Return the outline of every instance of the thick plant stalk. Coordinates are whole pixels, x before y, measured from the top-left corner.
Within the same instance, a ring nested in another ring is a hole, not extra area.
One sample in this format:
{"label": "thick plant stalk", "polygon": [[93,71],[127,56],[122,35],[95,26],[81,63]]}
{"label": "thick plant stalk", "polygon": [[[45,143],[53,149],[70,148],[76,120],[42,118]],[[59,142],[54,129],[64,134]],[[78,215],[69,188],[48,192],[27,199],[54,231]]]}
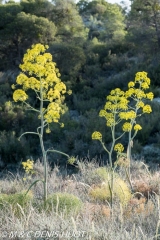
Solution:
{"label": "thick plant stalk", "polygon": [[47,199],[47,159],[46,152],[44,146],[43,139],[44,127],[44,123],[43,108],[43,94],[42,81],[40,77],[40,108],[41,124],[40,128],[41,130],[39,136],[40,140],[40,144],[42,152],[43,157],[44,171],[44,203]]}

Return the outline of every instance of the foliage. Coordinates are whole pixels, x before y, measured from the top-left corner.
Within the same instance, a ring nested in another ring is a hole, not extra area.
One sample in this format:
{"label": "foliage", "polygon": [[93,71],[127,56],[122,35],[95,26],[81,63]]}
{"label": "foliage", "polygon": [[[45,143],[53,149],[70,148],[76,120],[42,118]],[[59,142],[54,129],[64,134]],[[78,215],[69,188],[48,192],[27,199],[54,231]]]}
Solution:
{"label": "foliage", "polygon": [[78,213],[82,207],[82,201],[77,197],[72,194],[66,193],[55,193],[51,195],[49,195],[47,200],[45,204],[46,211],[49,212],[52,210],[59,212],[58,213],[62,212],[66,212],[64,213],[69,214],[71,212]]}
{"label": "foliage", "polygon": [[14,164],[12,165],[19,163],[20,160],[25,158],[28,153],[29,146],[27,142],[24,139],[20,144],[14,131],[10,131],[6,132],[7,131],[1,131],[0,134],[0,154],[1,158],[3,161],[5,166],[7,166],[7,164]]}
{"label": "foliage", "polygon": [[[7,5],[6,8],[6,12],[8,9],[9,13],[7,14],[5,13],[5,7],[2,5],[0,5],[0,10],[2,13],[1,17],[5,16],[5,21],[2,27],[0,27],[0,58],[4,60],[6,66],[18,66],[21,61],[23,55],[27,48],[31,46],[34,43],[41,42],[42,44],[46,44],[53,41],[56,32],[56,28],[53,22],[51,22],[47,19],[42,17],[38,17],[34,15],[28,14],[20,10],[21,8],[20,4],[9,4],[9,10]],[[16,7],[19,9],[15,12]],[[3,65],[2,68],[3,70]]]}
{"label": "foliage", "polygon": [[20,217],[23,213],[23,211],[26,212],[30,204],[33,199],[33,195],[32,192],[29,192],[26,196],[26,194],[24,190],[23,192],[11,194],[0,194],[0,209],[9,208],[11,207],[12,211],[13,211],[15,216]]}
{"label": "foliage", "polygon": [[[146,1],[142,0],[142,1],[138,0],[134,0],[131,5],[131,10],[129,14],[128,21],[129,19],[128,39],[133,42],[136,50],[145,52],[146,53],[155,54],[157,53],[155,52],[160,50],[160,38],[159,36],[160,28],[159,13],[160,5],[158,0],[150,0],[146,2]],[[143,50],[142,50],[140,42],[142,42],[143,40]],[[148,37],[152,35],[152,38]]]}
{"label": "foliage", "polygon": [[[95,200],[104,202],[107,201],[111,202],[112,201],[111,197],[112,198],[110,190],[110,187],[112,179],[112,173],[110,170],[103,167],[96,169],[95,172],[103,181],[100,186],[97,186],[93,187],[93,189],[89,191],[89,195]],[[125,182],[119,177],[117,173],[114,173],[113,182],[113,198],[114,200],[118,199],[123,205],[127,204],[131,197],[131,193],[129,188]]]}

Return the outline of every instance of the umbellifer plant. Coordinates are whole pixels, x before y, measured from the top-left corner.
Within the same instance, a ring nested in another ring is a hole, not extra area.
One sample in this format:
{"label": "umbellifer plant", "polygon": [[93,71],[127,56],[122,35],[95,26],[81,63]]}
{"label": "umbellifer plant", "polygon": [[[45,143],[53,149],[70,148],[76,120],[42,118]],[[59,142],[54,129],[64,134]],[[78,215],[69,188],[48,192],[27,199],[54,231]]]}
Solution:
{"label": "umbellifer plant", "polygon": [[[106,125],[111,129],[112,142],[110,148],[107,148],[102,140],[102,134],[97,131],[93,132],[92,137],[93,140],[99,140],[102,145],[104,149],[108,154],[109,158],[109,163],[111,174],[111,185],[110,183],[111,206],[113,201],[113,186],[115,165],[113,165],[113,160],[112,158],[113,150],[117,151],[118,156],[121,156],[124,149],[123,145],[120,143],[115,143],[128,131],[128,144],[126,158],[128,171],[126,171],[127,177],[132,190],[132,188],[130,173],[131,148],[133,144],[133,140],[135,137],[138,131],[143,128],[138,124],[137,125],[136,119],[145,113],[151,113],[152,111],[150,104],[145,104],[146,100],[153,100],[153,93],[151,92],[145,93],[145,90],[149,89],[150,84],[150,80],[147,76],[147,72],[137,72],[134,82],[129,82],[128,87],[129,89],[125,92],[118,88],[115,89],[110,92],[110,95],[107,96],[107,101],[104,107],[104,109],[100,110],[99,117],[105,117],[106,121]],[[122,134],[116,138],[116,127],[121,121],[126,121],[122,125]]]}
{"label": "umbellifer plant", "polygon": [[[64,102],[66,90],[66,86],[60,79],[60,74],[58,68],[56,68],[56,64],[52,60],[52,55],[49,53],[45,53],[48,47],[41,44],[36,44],[31,47],[31,49],[28,49],[26,54],[24,55],[23,62],[20,66],[20,68],[22,71],[18,76],[16,80],[17,85],[11,85],[14,90],[18,84],[22,87],[14,91],[13,98],[15,102],[20,101],[24,103],[28,109],[34,111],[37,115],[40,122],[40,125],[35,132],[26,132],[21,135],[19,139],[26,134],[33,134],[39,137],[43,157],[44,169],[44,180],[37,180],[31,185],[29,189],[38,181],[42,181],[44,185],[44,202],[47,198],[47,152],[56,152],[64,155],[69,158],[69,155],[57,150],[53,149],[45,149],[43,137],[45,129],[46,133],[51,133],[50,124],[53,123],[59,123],[62,128],[65,124],[60,123],[60,119],[61,115],[65,112],[65,107]],[[28,90],[32,90],[35,94],[39,102],[39,109],[35,108],[27,101],[29,97],[27,93]],[[70,89],[67,94],[71,94]]]}

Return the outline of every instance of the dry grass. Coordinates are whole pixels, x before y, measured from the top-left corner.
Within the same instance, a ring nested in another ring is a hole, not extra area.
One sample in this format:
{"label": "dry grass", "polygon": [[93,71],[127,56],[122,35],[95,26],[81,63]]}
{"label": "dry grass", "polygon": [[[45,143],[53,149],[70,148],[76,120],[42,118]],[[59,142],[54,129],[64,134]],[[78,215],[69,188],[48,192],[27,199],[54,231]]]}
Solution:
{"label": "dry grass", "polygon": [[[160,173],[157,171],[150,173],[143,164],[133,163],[131,168],[132,182],[135,192],[130,200],[125,204],[115,198],[113,206],[113,213],[111,215],[110,202],[104,199],[103,202],[93,200],[88,194],[92,189],[101,185],[103,180],[95,173],[98,165],[93,162],[81,163],[81,172],[68,176],[62,177],[61,173],[56,166],[52,172],[49,168],[48,187],[48,192],[50,196],[56,193],[63,193],[72,194],[82,201],[82,207],[77,211],[71,211],[66,215],[65,208],[58,212],[55,205],[49,211],[45,211],[45,208],[39,211],[39,206],[42,205],[43,191],[42,183],[37,183],[32,189],[34,198],[27,204],[27,212],[24,207],[19,204],[16,206],[21,214],[15,215],[15,204],[9,203],[0,209],[0,240],[9,239],[9,234],[12,234],[12,239],[16,240],[21,239],[37,240],[52,239],[63,240],[67,239],[104,240],[151,240],[158,239],[159,229],[158,224],[160,212],[159,196],[160,182]],[[27,189],[32,181],[43,175],[43,166],[39,161],[35,167],[38,173],[33,176],[31,181],[29,180],[24,182],[19,175],[14,176],[10,174],[4,179],[0,180],[0,195],[13,195]],[[118,174],[127,185],[123,169],[119,169]],[[27,237],[17,236],[23,232],[29,233],[31,234]],[[51,234],[50,237],[47,238],[47,234]]]}

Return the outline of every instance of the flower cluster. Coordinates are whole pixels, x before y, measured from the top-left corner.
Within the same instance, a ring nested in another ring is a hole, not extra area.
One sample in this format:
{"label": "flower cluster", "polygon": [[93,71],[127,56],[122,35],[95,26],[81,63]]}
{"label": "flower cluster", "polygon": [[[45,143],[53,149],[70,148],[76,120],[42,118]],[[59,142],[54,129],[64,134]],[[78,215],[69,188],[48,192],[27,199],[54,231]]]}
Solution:
{"label": "flower cluster", "polygon": [[122,128],[124,132],[128,132],[132,130],[132,124],[129,122],[125,122],[122,127]]}
{"label": "flower cluster", "polygon": [[29,159],[25,162],[22,162],[23,169],[24,169],[27,174],[33,173],[33,171],[34,161]]}
{"label": "flower cluster", "polygon": [[151,106],[149,105],[145,105],[143,108],[143,113],[151,113],[152,111]]}
{"label": "flower cluster", "polygon": [[93,131],[92,138],[94,140],[101,140],[102,138],[102,134],[99,132],[95,131],[94,133]]}
{"label": "flower cluster", "polygon": [[120,143],[119,143],[114,146],[114,150],[120,153],[123,152],[124,148],[124,146]]}
{"label": "flower cluster", "polygon": [[119,115],[120,119],[125,119],[126,120],[131,119],[135,119],[136,117],[136,112],[132,110],[130,111],[124,112],[120,112]]}
{"label": "flower cluster", "polygon": [[106,125],[110,127],[112,127],[119,123],[118,122],[116,118],[116,115],[123,110],[124,111],[126,111],[128,108],[128,102],[129,102],[124,95],[125,95],[124,91],[118,88],[115,88],[117,89],[111,91],[110,93],[111,94],[107,96],[107,101],[104,107],[104,109],[100,110],[99,115],[101,117],[105,117],[106,119]]}
{"label": "flower cluster", "polygon": [[135,124],[134,126],[134,130],[137,131],[141,130],[142,128],[139,124]]}
{"label": "flower cluster", "polygon": [[[142,115],[140,114],[148,113],[148,114],[152,112],[151,106],[147,104],[146,106],[144,102],[143,103],[143,99],[153,100],[154,95],[152,92],[146,93],[145,94],[145,90],[149,88],[150,84],[150,80],[147,76],[147,73],[145,72],[137,72],[135,78],[134,82],[132,81],[128,83],[128,87],[129,89],[125,92],[125,96],[127,99],[131,98],[134,102],[135,100],[135,107],[131,107],[132,110],[130,112],[130,110],[123,112],[119,113],[119,116],[121,119],[130,120],[132,126],[134,125],[136,116],[137,117]],[[122,128],[123,128],[123,131],[130,131],[132,130],[131,126],[127,123],[125,123]],[[142,129],[143,128],[139,125],[137,123],[134,127],[134,130],[137,131]],[[137,85],[138,83],[138,87],[136,87]]]}
{"label": "flower cluster", "polygon": [[15,102],[19,101],[23,101],[22,102],[27,100],[28,98],[28,96],[23,90],[19,89],[15,91],[14,90],[13,97],[13,98]]}
{"label": "flower cluster", "polygon": [[143,72],[145,71],[141,72],[137,72],[135,78],[135,82],[139,82],[148,84],[149,87],[150,83],[150,80],[147,76],[147,72]]}
{"label": "flower cluster", "polygon": [[[49,48],[41,44],[37,44],[32,46],[32,48],[27,50],[27,52],[24,56],[23,60],[23,64],[19,65],[22,71],[19,75],[16,80],[17,85],[19,85],[23,88],[15,90],[13,94],[13,98],[15,102],[20,101],[24,102],[28,99],[27,90],[31,89],[35,92],[37,97],[41,102],[46,101],[50,102],[47,108],[42,110],[44,111],[40,113],[39,118],[44,118],[45,123],[47,123],[48,127],[46,131],[48,134],[50,131],[49,124],[53,122],[59,122],[61,114],[65,113],[64,112],[64,107],[63,103],[65,98],[64,95],[65,93],[72,94],[70,89],[67,93],[66,86],[60,79],[60,74],[55,62],[52,62],[52,55],[44,52]],[[16,85],[12,85],[12,88],[15,89]]]}

